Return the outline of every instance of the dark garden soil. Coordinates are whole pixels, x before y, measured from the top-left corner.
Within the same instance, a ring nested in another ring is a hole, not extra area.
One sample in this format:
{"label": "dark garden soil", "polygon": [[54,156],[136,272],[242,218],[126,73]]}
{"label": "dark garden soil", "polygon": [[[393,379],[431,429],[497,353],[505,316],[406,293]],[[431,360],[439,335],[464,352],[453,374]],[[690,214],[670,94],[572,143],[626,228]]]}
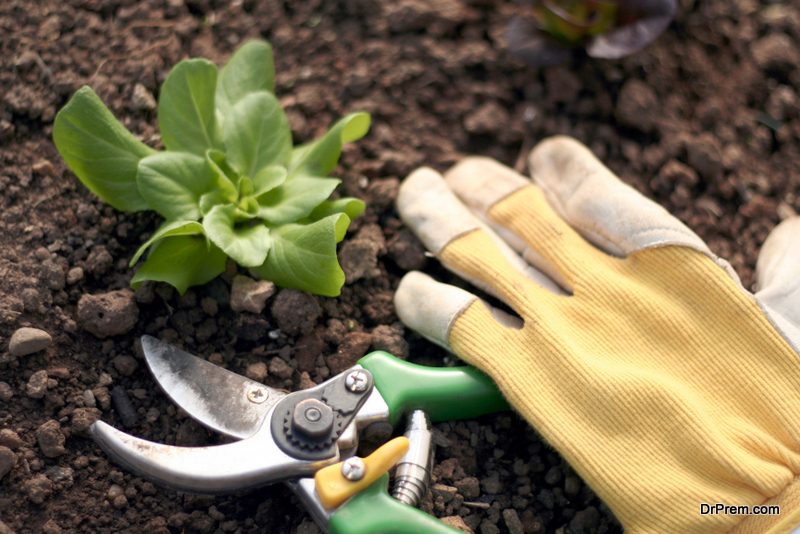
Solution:
{"label": "dark garden soil", "polygon": [[[446,276],[402,225],[392,207],[400,180],[422,163],[443,169],[468,153],[488,154],[522,171],[526,152],[544,136],[566,132],[584,141],[626,181],[679,216],[708,241],[713,251],[730,259],[750,288],[759,245],[774,225],[800,208],[800,8],[796,2],[682,0],[678,19],[653,46],[623,61],[589,61],[578,57],[568,66],[534,71],[510,58],[504,47],[504,25],[518,6],[494,0],[215,1],[211,0],[4,0],[0,5],[0,445],[0,506],[0,533],[117,532],[304,532],[318,531],[283,485],[222,497],[195,496],[162,489],[113,465],[85,434],[96,416],[148,439],[179,445],[214,443],[216,439],[174,407],[156,387],[133,343],[145,332],[169,340],[230,369],[285,389],[304,388],[345,368],[370,349],[385,349],[417,362],[438,365],[451,362],[440,351],[401,326],[392,307],[393,290],[406,269],[425,269]],[[212,283],[179,296],[167,286],[146,286],[134,294],[120,292],[77,315],[80,297],[128,288],[128,260],[159,221],[151,214],[120,214],[93,197],[65,168],[51,142],[53,116],[79,86],[89,83],[122,121],[148,144],[159,145],[153,100],[170,66],[186,56],[205,56],[221,64],[243,38],[265,36],[276,50],[279,96],[287,108],[297,140],[309,140],[346,112],[362,109],[373,114],[370,136],[346,149],[340,170],[346,193],[366,199],[369,210],[354,225],[340,252],[350,278],[340,299],[315,298],[288,291],[275,293],[262,313],[234,313],[229,306],[232,269]],[[474,421],[436,425],[435,485],[423,504],[428,511],[480,533],[613,532],[620,529],[608,510],[545,443],[514,414],[503,414]],[[41,328],[52,336],[52,345],[39,353],[16,357],[6,350],[11,333],[23,326]],[[100,339],[85,329],[87,319],[101,335],[134,325],[123,334]]]}

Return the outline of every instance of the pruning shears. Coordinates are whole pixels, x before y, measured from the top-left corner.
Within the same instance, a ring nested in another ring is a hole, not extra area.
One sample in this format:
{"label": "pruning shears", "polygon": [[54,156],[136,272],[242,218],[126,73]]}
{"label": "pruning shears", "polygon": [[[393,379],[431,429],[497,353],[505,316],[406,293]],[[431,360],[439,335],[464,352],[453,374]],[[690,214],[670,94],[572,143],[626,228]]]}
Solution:
{"label": "pruning shears", "polygon": [[[99,420],[91,428],[95,441],[118,463],[158,483],[184,491],[200,493],[226,493],[283,481],[293,490],[322,530],[334,534],[418,533],[449,534],[459,532],[415,507],[428,488],[432,455],[431,422],[469,418],[510,408],[490,378],[471,367],[435,368],[408,363],[380,350],[362,357],[355,366],[310,389],[289,393],[270,387],[227,370],[147,335],[140,340],[147,364],[163,391],[193,418],[210,429],[238,440],[228,444],[200,447],[178,447],[146,441],[120,431]],[[364,459],[356,456],[360,434],[376,425],[396,427],[402,420],[406,421],[405,435],[389,440]],[[389,494],[389,470],[396,465],[393,488]]]}

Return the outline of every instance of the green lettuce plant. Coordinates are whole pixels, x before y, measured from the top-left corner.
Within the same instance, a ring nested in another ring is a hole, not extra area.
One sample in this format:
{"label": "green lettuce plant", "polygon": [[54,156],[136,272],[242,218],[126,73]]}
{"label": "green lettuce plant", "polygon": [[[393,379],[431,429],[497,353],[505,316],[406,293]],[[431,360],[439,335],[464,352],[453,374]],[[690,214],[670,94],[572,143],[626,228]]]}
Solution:
{"label": "green lettuce plant", "polygon": [[161,137],[166,150],[158,152],[137,140],[111,113],[89,86],[80,88],[55,118],[53,141],[67,165],[91,192],[121,211],[155,210],[166,220],[139,249],[131,260],[132,267],[149,251],[130,282],[134,287],[147,280],[167,282],[183,293],[188,287],[208,282],[224,271],[227,256],[259,277],[280,285],[326,296],[338,296],[345,278],[336,256],[336,244],[342,240],[352,218],[364,213],[364,202],[354,198],[328,199],[341,181],[327,176],[336,167],[343,144],[364,137],[371,121],[367,113],[355,113],[342,118],[326,134],[309,143],[294,147],[287,118],[274,93],[274,61],[269,43],[253,40],[240,47],[221,70],[205,59],[183,60],[172,69],[161,88],[157,113]]}

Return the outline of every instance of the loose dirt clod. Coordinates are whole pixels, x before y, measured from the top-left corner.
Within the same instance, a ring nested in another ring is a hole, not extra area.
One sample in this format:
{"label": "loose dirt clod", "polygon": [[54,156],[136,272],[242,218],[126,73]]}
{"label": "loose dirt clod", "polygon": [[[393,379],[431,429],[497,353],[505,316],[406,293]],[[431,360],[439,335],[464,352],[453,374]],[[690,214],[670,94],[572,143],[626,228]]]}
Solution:
{"label": "loose dirt clod", "polygon": [[9,473],[14,466],[16,462],[16,454],[9,448],[5,446],[0,446],[0,480],[2,480],[5,475]]}
{"label": "loose dirt clod", "polygon": [[49,458],[54,458],[62,455],[66,453],[65,445],[65,437],[58,422],[54,420],[49,420],[40,426],[36,431],[36,436],[39,447],[43,454]]}
{"label": "loose dirt clod", "polygon": [[139,311],[132,291],[125,289],[101,294],[92,295],[86,294],[81,297],[77,306],[77,318],[79,323],[83,328],[99,338],[104,338],[123,334],[131,330],[136,323]]}
{"label": "loose dirt clod", "polygon": [[262,312],[266,304],[267,299],[275,293],[276,289],[275,284],[269,281],[263,280],[254,280],[246,276],[238,275],[233,278],[230,299],[230,306],[232,310],[239,312],[244,311],[257,314]]}

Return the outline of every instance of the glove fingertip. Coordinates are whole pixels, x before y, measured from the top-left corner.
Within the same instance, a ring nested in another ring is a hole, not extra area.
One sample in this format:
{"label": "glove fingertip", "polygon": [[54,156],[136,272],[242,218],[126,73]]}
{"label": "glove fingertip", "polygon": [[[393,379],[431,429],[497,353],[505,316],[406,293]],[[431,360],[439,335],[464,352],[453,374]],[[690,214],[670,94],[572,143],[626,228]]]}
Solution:
{"label": "glove fingertip", "polygon": [[478,298],[474,295],[454,286],[438,282],[429,276],[417,271],[413,271],[406,274],[401,281],[395,294],[394,302],[397,315],[404,324],[429,340],[445,348],[450,351],[448,337],[452,325],[464,310]]}

